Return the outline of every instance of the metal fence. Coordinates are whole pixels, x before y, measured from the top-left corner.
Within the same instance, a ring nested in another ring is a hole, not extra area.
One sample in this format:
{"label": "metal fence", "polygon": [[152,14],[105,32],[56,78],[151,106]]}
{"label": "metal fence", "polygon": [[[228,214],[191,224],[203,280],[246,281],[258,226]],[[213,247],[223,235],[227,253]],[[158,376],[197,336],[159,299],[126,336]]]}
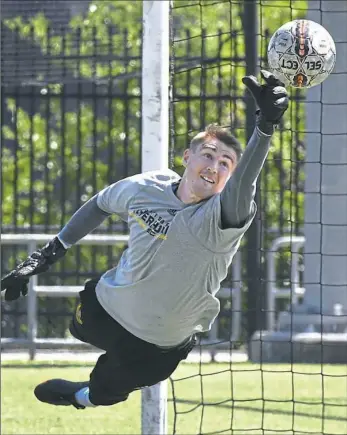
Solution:
{"label": "metal fence", "polygon": [[[4,26],[1,37],[3,62],[1,87],[2,191],[2,233],[55,233],[62,227],[77,208],[104,186],[141,170],[141,33],[118,32],[109,24],[102,40],[98,37],[98,29],[92,26],[87,34],[80,29],[43,27],[39,33],[34,26],[23,27],[13,24]],[[180,173],[180,156],[190,137],[211,121],[230,126],[239,138],[244,141],[246,136],[244,111],[245,95],[240,83],[232,77],[239,77],[244,72],[247,60],[242,54],[243,35],[237,31],[228,35],[231,55],[225,56],[225,33],[218,32],[213,50],[201,48],[208,39],[202,32],[199,48],[193,47],[191,30],[179,29],[185,34],[174,52],[172,109],[172,166]],[[293,108],[289,125],[282,124],[276,137],[275,150],[265,166],[260,183],[260,201],[261,241],[256,245],[268,250],[275,237],[289,233],[299,234],[302,220],[304,146],[300,132],[302,121],[301,102],[297,94],[292,93]],[[119,246],[91,248],[86,246],[77,246],[74,252],[53,269],[49,276],[41,276],[42,285],[81,285],[85,279],[99,274],[116,263],[124,248]],[[40,296],[38,308],[39,336],[65,336],[69,315],[74,307],[74,299],[50,300]],[[2,303],[2,324],[4,337],[24,337],[27,333],[26,302],[20,301],[13,304]],[[1,266],[3,274],[28,253],[23,246],[2,246]],[[291,253],[287,251],[279,256],[277,286],[283,287],[290,276]],[[126,234],[126,227],[116,216],[97,230],[99,234]],[[224,340],[232,331],[230,323],[231,303],[220,314]],[[266,255],[258,284],[260,296],[266,301]],[[242,261],[241,278],[244,292],[252,272],[246,262]],[[248,334],[245,319],[240,344]],[[244,260],[248,246],[242,245],[240,254]],[[231,271],[224,284],[229,287],[233,277]],[[288,142],[296,144],[288,155]]]}
{"label": "metal fence", "polygon": [[[284,298],[296,302],[303,296],[305,289],[300,286],[299,269],[299,259],[298,255],[305,242],[304,237],[283,236],[275,239],[267,255],[268,280],[266,296],[269,308],[267,312],[266,330],[275,331],[276,303]],[[33,276],[28,285],[28,296],[26,300],[26,320],[27,330],[24,337],[1,337],[1,347],[5,349],[10,348],[23,347],[28,349],[30,358],[34,359],[38,348],[57,348],[64,349],[93,347],[71,337],[58,337],[52,336],[52,331],[42,338],[38,336],[39,329],[39,298],[45,297],[46,301],[68,298],[73,299],[83,289],[83,285],[39,285],[39,276]],[[233,277],[231,287],[222,286],[218,294],[222,307],[221,318],[214,323],[211,329],[199,343],[203,346],[208,346],[209,350],[228,349],[232,345],[237,345],[242,340],[242,314],[243,310],[242,283],[241,273],[242,269],[240,252],[237,252],[232,263],[231,268]],[[291,264],[291,288],[279,288],[276,284],[277,269],[276,264],[276,256],[282,246],[293,244],[295,254],[293,256]],[[48,234],[7,234],[2,237],[1,243],[6,246],[23,245],[28,251],[32,252],[36,250],[40,244],[46,243],[51,240],[52,236]],[[87,235],[77,245],[103,246],[128,243],[128,235]],[[225,318],[229,320],[225,326]],[[226,309],[226,304],[231,305]],[[226,334],[226,330],[231,332]]]}

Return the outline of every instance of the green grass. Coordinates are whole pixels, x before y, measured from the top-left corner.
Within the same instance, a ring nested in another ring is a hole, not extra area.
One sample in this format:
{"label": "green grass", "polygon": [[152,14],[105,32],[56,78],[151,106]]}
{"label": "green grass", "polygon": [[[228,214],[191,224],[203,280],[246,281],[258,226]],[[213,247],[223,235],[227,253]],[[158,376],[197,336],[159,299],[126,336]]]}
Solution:
{"label": "green grass", "polygon": [[[347,434],[347,366],[286,364],[276,365],[241,364],[182,364],[175,373],[169,386],[170,400],[172,385],[175,393],[177,411],[174,425],[173,402],[169,401],[169,433],[172,433],[175,426],[177,434],[202,434],[222,432],[226,434],[272,434],[276,433],[293,434],[305,433],[328,434]],[[140,392],[135,392],[126,402],[110,407],[99,407],[95,409],[77,410],[71,407],[56,407],[40,403],[33,395],[35,385],[49,378],[60,377],[72,380],[86,380],[92,366],[84,366],[79,363],[54,362],[50,363],[11,363],[2,363],[1,376],[2,391],[1,398],[1,434],[140,434]],[[200,405],[203,397],[204,406]]]}

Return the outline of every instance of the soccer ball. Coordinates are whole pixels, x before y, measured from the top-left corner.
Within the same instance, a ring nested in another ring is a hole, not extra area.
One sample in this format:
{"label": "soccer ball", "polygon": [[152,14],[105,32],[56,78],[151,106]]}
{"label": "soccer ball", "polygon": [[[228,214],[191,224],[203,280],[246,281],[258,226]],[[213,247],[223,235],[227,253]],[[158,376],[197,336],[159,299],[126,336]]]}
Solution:
{"label": "soccer ball", "polygon": [[299,19],[287,23],[280,27],[272,37],[269,43],[267,53],[269,67],[274,75],[286,85],[298,88],[307,88],[315,86],[323,82],[333,70],[336,59],[336,51],[335,44],[333,39],[326,29],[319,24],[309,20]]}

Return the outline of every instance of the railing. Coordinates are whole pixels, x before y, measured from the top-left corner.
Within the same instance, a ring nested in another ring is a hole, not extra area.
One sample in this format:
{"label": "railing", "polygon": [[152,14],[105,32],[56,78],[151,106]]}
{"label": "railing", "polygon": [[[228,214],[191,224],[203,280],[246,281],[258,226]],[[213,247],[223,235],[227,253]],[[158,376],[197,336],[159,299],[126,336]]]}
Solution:
{"label": "railing", "polygon": [[228,341],[221,340],[218,333],[219,327],[218,317],[213,324],[206,339],[201,340],[201,344],[215,345],[215,348],[224,348],[222,347],[230,348],[230,342],[238,342],[241,337],[242,309],[242,273],[241,254],[239,250],[235,255],[231,264],[233,288],[221,287],[216,296],[220,299],[228,299],[232,298],[231,318],[232,326],[232,333]]}
{"label": "railing", "polygon": [[[304,296],[305,289],[299,285],[299,251],[303,246],[305,242],[305,237],[301,236],[282,236],[274,240],[267,255],[267,324],[267,330],[271,331],[275,330],[276,318],[276,299],[281,298],[286,298],[290,299],[291,303],[296,303],[299,297]],[[291,245],[291,277],[290,275],[291,288],[278,288],[276,285],[276,255],[280,248],[287,245]]]}
{"label": "railing", "polygon": [[[299,236],[285,236],[274,239],[267,256],[267,330],[274,330],[276,321],[276,298],[288,298],[293,303],[297,302],[298,297],[303,296],[305,289],[299,286],[299,250],[304,244],[306,238]],[[38,321],[37,314],[37,299],[38,295],[50,297],[70,297],[83,290],[83,286],[39,286],[37,276],[33,276],[29,282],[29,289],[27,298],[28,338],[1,338],[1,347],[19,346],[28,347],[30,358],[34,360],[37,346],[44,346],[57,348],[90,347],[90,345],[71,338],[37,338]],[[227,343],[218,339],[219,321],[215,322],[207,337],[202,340],[202,344],[211,345],[215,348],[229,347],[229,342],[236,342],[240,340],[241,332],[242,308],[242,295],[241,254],[237,252],[232,263],[233,288],[221,288],[217,297],[228,299],[232,296],[232,335]],[[291,266],[291,288],[277,288],[276,283],[276,254],[282,246],[292,245]],[[42,234],[4,234],[1,238],[1,245],[26,245],[29,253],[35,251],[38,244],[43,244],[51,240],[54,235]],[[116,243],[128,243],[129,235],[88,235],[77,243],[83,245],[112,245]]]}
{"label": "railing", "polygon": [[[33,276],[29,282],[27,302],[28,333],[27,338],[1,338],[1,346],[7,348],[14,345],[19,346],[28,347],[30,359],[34,359],[35,357],[37,346],[46,346],[52,348],[90,347],[91,346],[72,338],[37,338],[38,325],[37,310],[37,296],[58,297],[70,297],[78,294],[79,291],[83,290],[83,286],[48,286],[46,285],[38,286],[38,276]],[[232,297],[232,330],[233,332],[230,341],[238,341],[241,334],[241,314],[242,306],[241,283],[241,260],[239,252],[235,256],[232,266],[233,278],[235,284],[235,288],[222,288],[218,294],[219,298],[228,298]],[[1,245],[26,245],[29,253],[35,251],[39,244],[45,244],[55,236],[46,234],[4,234],[1,238]],[[129,238],[127,235],[88,235],[76,243],[84,245],[112,245],[116,243],[127,243]],[[222,344],[218,340],[218,323],[216,321],[207,338],[202,341],[203,344],[215,344],[217,348]]]}
{"label": "railing", "polygon": [[[37,345],[48,345],[51,347],[57,347],[61,348],[79,346],[90,346],[75,339],[59,338],[37,338],[37,295],[52,297],[70,297],[78,294],[79,291],[83,290],[83,286],[38,286],[38,276],[33,276],[30,280],[28,286],[27,307],[28,329],[28,334],[27,338],[1,338],[1,347],[9,347],[13,345],[28,347],[30,359],[34,359]],[[5,234],[1,236],[1,245],[27,245],[28,249],[30,253],[36,250],[38,244],[43,244],[48,242],[55,236],[47,234]],[[117,243],[127,243],[129,238],[128,235],[87,235],[76,244],[85,245],[109,245]]]}

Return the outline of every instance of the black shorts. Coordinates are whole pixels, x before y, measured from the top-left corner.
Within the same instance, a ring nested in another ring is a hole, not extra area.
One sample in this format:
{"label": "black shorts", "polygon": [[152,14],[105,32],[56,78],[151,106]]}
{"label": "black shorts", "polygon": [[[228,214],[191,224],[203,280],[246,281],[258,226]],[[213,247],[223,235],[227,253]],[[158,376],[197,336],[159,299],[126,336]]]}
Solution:
{"label": "black shorts", "polygon": [[86,283],[85,288],[80,294],[80,302],[70,325],[70,332],[75,338],[93,345],[105,351],[99,358],[90,376],[90,401],[96,405],[109,405],[126,400],[131,392],[146,386],[150,386],[168,378],[174,371],[181,360],[185,359],[194,346],[196,341],[194,336],[183,345],[174,348],[164,349],[138,338],[125,329],[108,314],[99,303],[95,293],[95,288],[98,280],[91,280]]}

